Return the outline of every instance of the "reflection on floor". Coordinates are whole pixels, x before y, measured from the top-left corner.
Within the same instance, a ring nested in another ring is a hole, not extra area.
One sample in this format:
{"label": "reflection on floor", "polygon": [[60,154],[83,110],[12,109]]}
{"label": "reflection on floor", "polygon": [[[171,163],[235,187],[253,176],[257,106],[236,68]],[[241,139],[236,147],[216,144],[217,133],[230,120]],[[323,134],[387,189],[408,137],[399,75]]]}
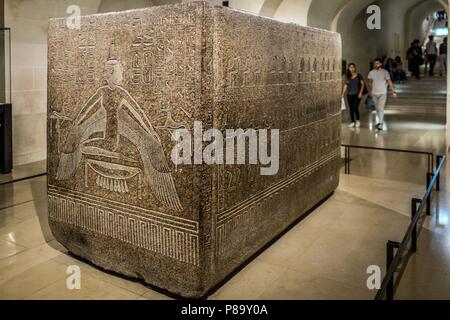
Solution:
{"label": "reflection on floor", "polygon": [[[446,148],[445,125],[445,117],[400,114],[390,113],[386,116],[386,121],[383,131],[376,131],[373,127],[376,117],[375,113],[362,113],[361,120],[362,129],[348,129],[344,124],[342,132],[342,142],[350,145],[373,146],[383,148],[405,149],[410,150],[432,152],[436,154],[444,154]],[[377,178],[424,184],[426,180],[427,166],[427,157],[423,155],[415,155],[392,152],[375,151],[371,150],[351,149],[351,173],[353,174]]]}
{"label": "reflection on floor", "polygon": [[[418,157],[366,151],[352,153],[352,175],[348,176],[342,174],[339,188],[333,196],[211,295],[209,299],[372,299],[376,293],[366,287],[368,265],[378,265],[385,271],[385,244],[387,240],[400,241],[410,221],[410,199],[421,195],[424,189],[425,160]],[[105,273],[68,255],[66,250],[53,239],[47,224],[46,177],[33,179],[0,186],[0,299],[170,299],[166,296],[140,283]],[[396,298],[450,298],[450,274],[446,268],[450,262],[449,191],[448,184],[450,173],[447,168],[441,183],[443,190],[436,199],[440,203],[439,211],[427,220],[419,241],[419,253],[411,258]],[[344,142],[414,149],[432,149],[439,153],[443,152],[445,129],[443,123],[438,118],[425,121],[421,118],[387,115],[387,130],[377,134],[369,126],[370,116],[366,115],[361,129],[352,131],[343,125]],[[66,285],[66,268],[70,265],[78,265],[81,269],[81,290],[67,290]]]}
{"label": "reflection on floor", "polygon": [[2,184],[9,183],[26,178],[35,176],[45,174],[47,170],[46,165],[46,160],[40,161],[13,167],[15,168],[13,170],[10,174],[0,174],[0,185]]}

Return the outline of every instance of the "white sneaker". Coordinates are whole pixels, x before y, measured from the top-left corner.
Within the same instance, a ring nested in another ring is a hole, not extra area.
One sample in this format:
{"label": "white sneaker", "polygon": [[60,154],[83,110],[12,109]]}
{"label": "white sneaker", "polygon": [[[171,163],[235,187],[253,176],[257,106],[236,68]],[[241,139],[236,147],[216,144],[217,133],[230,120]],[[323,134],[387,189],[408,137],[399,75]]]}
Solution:
{"label": "white sneaker", "polygon": [[347,127],[352,128],[356,127],[355,126],[355,123],[353,122]]}
{"label": "white sneaker", "polygon": [[356,121],[356,128],[360,128],[360,125],[361,127],[360,121]]}

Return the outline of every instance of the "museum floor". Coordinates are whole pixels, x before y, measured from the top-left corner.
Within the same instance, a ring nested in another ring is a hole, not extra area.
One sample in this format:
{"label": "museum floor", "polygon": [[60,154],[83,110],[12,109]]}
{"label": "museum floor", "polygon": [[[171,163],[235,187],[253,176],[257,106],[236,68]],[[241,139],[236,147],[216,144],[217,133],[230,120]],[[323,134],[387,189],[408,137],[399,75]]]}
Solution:
{"label": "museum floor", "polygon": [[9,174],[0,174],[0,185],[3,184],[14,182],[21,180],[46,174],[47,167],[46,166],[46,160],[42,160],[36,162],[15,166],[13,171]]}
{"label": "museum floor", "polygon": [[[373,299],[376,292],[368,290],[366,268],[371,265],[378,265],[385,271],[385,244],[387,240],[400,241],[410,221],[410,198],[421,196],[424,190],[426,159],[420,156],[372,151],[354,151],[352,155],[352,175],[341,174],[341,183],[335,194],[211,295],[209,299]],[[0,299],[170,299],[169,297],[137,282],[104,272],[71,256],[53,238],[46,222],[46,176],[0,186]],[[439,210],[433,209],[433,215],[425,221],[418,243],[418,253],[411,257],[395,299],[450,299],[450,224],[449,220],[450,194],[450,170],[447,166],[443,175],[441,193],[434,196],[434,202],[439,202]],[[362,128],[351,130],[343,123],[343,143],[420,150],[431,150],[440,155],[445,151],[445,120],[441,117],[392,113],[387,115],[386,131],[376,133],[370,124],[373,115],[363,114]],[[81,290],[67,290],[66,285],[66,267],[77,264],[81,269]]]}

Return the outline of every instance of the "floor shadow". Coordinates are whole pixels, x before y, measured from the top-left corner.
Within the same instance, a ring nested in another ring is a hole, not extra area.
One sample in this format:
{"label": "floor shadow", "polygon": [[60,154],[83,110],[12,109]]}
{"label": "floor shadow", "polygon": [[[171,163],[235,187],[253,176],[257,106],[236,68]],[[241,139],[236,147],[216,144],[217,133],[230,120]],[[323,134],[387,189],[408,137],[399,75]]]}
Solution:
{"label": "floor shadow", "polygon": [[29,181],[33,200],[35,207],[36,215],[37,215],[42,233],[48,245],[57,250],[59,250],[50,243],[54,238],[50,229],[48,219],[48,212],[47,189],[47,175],[39,177],[30,179]]}

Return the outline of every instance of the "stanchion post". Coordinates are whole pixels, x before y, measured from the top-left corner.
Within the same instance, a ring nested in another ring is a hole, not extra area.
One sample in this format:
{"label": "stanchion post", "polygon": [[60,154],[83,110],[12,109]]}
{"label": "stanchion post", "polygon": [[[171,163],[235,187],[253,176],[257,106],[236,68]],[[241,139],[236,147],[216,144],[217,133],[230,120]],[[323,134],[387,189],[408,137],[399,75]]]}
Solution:
{"label": "stanchion post", "polygon": [[[388,241],[386,245],[386,252],[387,256],[386,263],[386,270],[389,270],[390,267],[394,258],[394,248],[398,248],[400,244],[398,242]],[[394,274],[389,280],[386,290],[386,300],[390,301],[394,300]]]}
{"label": "stanchion post", "polygon": [[[426,200],[426,213],[429,217],[431,214],[431,193],[433,192],[430,192]],[[427,191],[429,187],[432,179],[433,178],[433,174],[431,173],[427,173],[427,184],[426,189]]]}
{"label": "stanchion post", "polygon": [[[439,191],[440,191],[440,172],[437,173],[436,186],[436,190]],[[443,159],[443,156],[439,155],[436,158],[436,172],[440,164]]]}
{"label": "stanchion post", "polygon": [[[416,251],[417,253],[417,224],[415,224],[413,228],[412,234],[411,247],[411,251],[415,253]],[[411,202],[411,218],[413,221],[417,213],[417,204],[421,203],[421,200],[416,198],[413,198]]]}
{"label": "stanchion post", "polygon": [[433,155],[429,154],[428,153],[427,161],[428,171],[426,172],[432,172],[433,170],[433,165],[431,164],[433,157]]}
{"label": "stanchion post", "polygon": [[345,174],[348,174],[348,146],[346,146],[345,149]]}
{"label": "stanchion post", "polygon": [[350,176],[351,172],[351,149],[352,148],[348,147],[348,173]]}
{"label": "stanchion post", "polygon": [[430,157],[432,162],[431,166],[431,170],[428,172],[434,172],[433,167],[434,169],[434,154],[431,154]]}

